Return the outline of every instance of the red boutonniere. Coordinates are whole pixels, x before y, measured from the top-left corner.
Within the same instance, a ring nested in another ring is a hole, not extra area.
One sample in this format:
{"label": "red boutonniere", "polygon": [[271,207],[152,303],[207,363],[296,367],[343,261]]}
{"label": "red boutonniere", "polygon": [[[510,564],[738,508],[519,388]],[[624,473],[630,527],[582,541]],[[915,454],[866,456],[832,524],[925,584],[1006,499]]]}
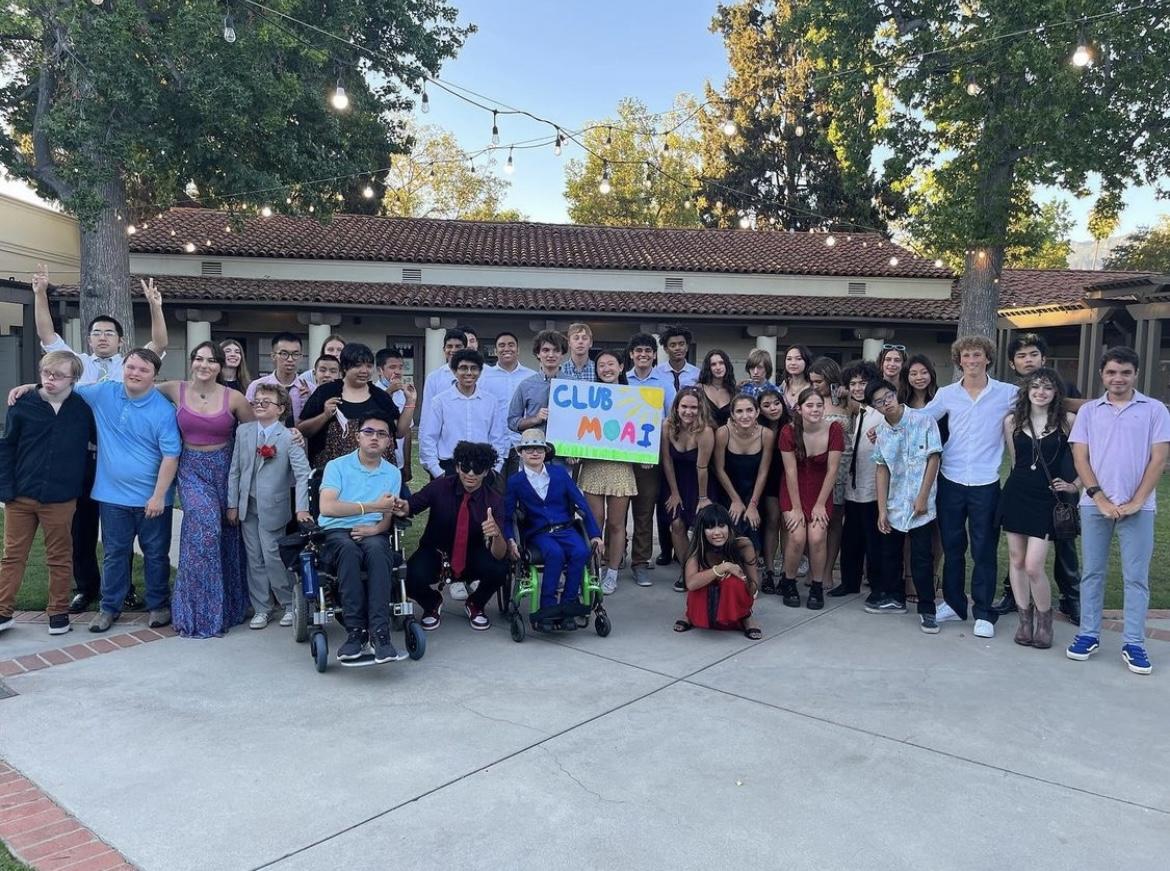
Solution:
{"label": "red boutonniere", "polygon": [[267,444],[257,447],[257,453],[263,460],[271,459],[277,455],[277,449],[275,445]]}

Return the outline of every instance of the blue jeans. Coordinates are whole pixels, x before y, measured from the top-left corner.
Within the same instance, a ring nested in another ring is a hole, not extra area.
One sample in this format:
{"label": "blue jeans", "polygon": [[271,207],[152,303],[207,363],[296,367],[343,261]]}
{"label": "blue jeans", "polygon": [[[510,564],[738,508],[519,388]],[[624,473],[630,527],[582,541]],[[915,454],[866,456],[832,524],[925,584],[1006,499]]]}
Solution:
{"label": "blue jeans", "polygon": [[1098,638],[1101,626],[1106,574],[1114,531],[1118,537],[1124,588],[1124,643],[1143,644],[1145,623],[1149,602],[1148,574],[1153,552],[1155,512],[1143,510],[1117,521],[1104,517],[1095,506],[1081,508],[1083,570],[1081,584],[1081,613],[1080,634]]}
{"label": "blue jeans", "polygon": [[147,519],[143,507],[121,506],[102,502],[100,506],[101,520],[101,534],[104,551],[101,590],[101,611],[119,615],[130,584],[130,569],[133,544],[136,537],[144,554],[145,601],[148,611],[169,607],[170,595],[169,575],[170,571],[169,553],[172,527],[172,507],[168,506],[159,517]]}
{"label": "blue jeans", "polygon": [[1000,489],[999,482],[976,486],[959,485],[939,474],[936,502],[937,516],[944,556],[943,577],[943,596],[947,604],[965,621],[968,615],[966,588],[966,556],[969,532],[972,561],[971,592],[974,619],[995,623],[998,615],[991,608],[996,586],[998,531],[996,519]]}

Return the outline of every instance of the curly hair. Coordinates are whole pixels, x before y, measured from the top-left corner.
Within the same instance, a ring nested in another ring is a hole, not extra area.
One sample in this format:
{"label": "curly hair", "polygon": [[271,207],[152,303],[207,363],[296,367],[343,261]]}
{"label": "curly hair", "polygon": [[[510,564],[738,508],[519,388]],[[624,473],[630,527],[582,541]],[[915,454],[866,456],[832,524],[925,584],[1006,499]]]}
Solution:
{"label": "curly hair", "polygon": [[1054,392],[1053,399],[1047,410],[1044,432],[1036,434],[1040,438],[1046,433],[1059,429],[1067,434],[1069,430],[1066,415],[1063,409],[1063,403],[1066,394],[1063,381],[1055,370],[1048,367],[1042,367],[1033,371],[1021,384],[1012,407],[1015,433],[1031,432],[1026,428],[1031,415],[1030,389],[1037,384],[1046,383],[1051,386]]}
{"label": "curly hair", "polygon": [[465,466],[471,468],[477,473],[485,472],[495,466],[499,459],[497,451],[489,444],[460,440],[453,449],[452,458],[456,468]]}
{"label": "curly hair", "polygon": [[[729,394],[734,395],[737,389],[734,374],[734,367],[728,354],[720,349],[713,349],[706,354],[703,361],[697,383],[701,385],[718,385],[727,390]],[[711,360],[717,356],[722,358],[725,368],[725,375],[717,382],[711,370]]]}

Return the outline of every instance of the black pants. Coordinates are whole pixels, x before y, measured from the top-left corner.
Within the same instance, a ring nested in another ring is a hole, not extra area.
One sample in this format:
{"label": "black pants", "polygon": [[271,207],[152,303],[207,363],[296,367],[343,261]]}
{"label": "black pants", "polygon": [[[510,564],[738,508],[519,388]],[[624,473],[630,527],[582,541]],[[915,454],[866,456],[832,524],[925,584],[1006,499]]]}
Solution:
{"label": "black pants", "polygon": [[863,572],[868,579],[872,590],[882,588],[881,574],[889,569],[882,561],[882,543],[877,524],[878,512],[878,502],[857,502],[845,500],[840,561],[842,585],[845,589],[856,592],[860,590]]}
{"label": "black pants", "polygon": [[[338,581],[341,605],[347,628],[368,628],[372,634],[382,630],[389,631],[392,572],[396,556],[386,535],[367,536],[359,541],[352,538],[349,530],[332,530],[327,534],[322,550],[323,560],[334,568]],[[362,569],[366,571],[366,582],[362,580]]]}
{"label": "black pants", "polygon": [[76,593],[94,601],[100,599],[101,575],[96,552],[99,534],[100,505],[89,497],[91,481],[86,486],[83,494],[78,498],[72,522],[73,574]]}
{"label": "black pants", "polygon": [[660,472],[658,498],[656,506],[656,519],[660,553],[666,559],[674,558],[673,545],[673,540],[670,532],[671,520],[666,508],[666,502],[670,495],[670,490],[664,474]]}
{"label": "black pants", "polygon": [[[505,582],[507,574],[507,560],[496,559],[481,542],[469,544],[466,568],[460,580],[480,580],[475,592],[469,593],[468,600],[482,609],[486,608],[492,597]],[[441,555],[435,548],[420,545],[407,561],[407,595],[416,601],[424,611],[434,610],[442,601],[441,595],[434,589],[441,567]]]}
{"label": "black pants", "polygon": [[[880,534],[882,567],[880,595],[905,603],[905,597],[903,577],[905,540],[910,538],[910,552],[911,574],[918,600],[917,609],[919,614],[935,614],[933,566],[933,524],[926,524],[905,532],[893,529],[887,534]],[[874,578],[870,577],[870,585],[874,587]]]}

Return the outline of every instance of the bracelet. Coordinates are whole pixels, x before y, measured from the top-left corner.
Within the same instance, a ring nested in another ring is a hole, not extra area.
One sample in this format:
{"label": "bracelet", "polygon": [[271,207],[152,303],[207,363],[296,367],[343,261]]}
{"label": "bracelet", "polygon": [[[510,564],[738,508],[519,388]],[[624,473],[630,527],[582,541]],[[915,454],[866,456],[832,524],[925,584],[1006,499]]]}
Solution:
{"label": "bracelet", "polygon": [[364,503],[360,502],[358,502],[360,511],[360,515],[365,515],[366,513],[364,506]]}
{"label": "bracelet", "polygon": [[406,404],[403,406],[403,410],[416,408],[416,404]]}

